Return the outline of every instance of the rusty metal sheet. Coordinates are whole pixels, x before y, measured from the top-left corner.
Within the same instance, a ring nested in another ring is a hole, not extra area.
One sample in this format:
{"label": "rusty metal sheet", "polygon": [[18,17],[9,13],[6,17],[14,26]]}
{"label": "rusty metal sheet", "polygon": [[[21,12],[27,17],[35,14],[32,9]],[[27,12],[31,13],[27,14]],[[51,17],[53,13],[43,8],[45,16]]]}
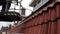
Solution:
{"label": "rusty metal sheet", "polygon": [[56,28],[56,22],[50,22],[52,23],[51,26],[51,34],[56,34],[56,30],[57,26]]}
{"label": "rusty metal sheet", "polygon": [[[34,24],[33,24],[33,19],[30,20],[30,22],[29,21],[27,26],[29,27],[29,26],[33,26]],[[28,25],[30,25],[28,26]]]}
{"label": "rusty metal sheet", "polygon": [[42,34],[43,30],[42,25],[40,25],[40,34]]}
{"label": "rusty metal sheet", "polygon": [[44,20],[43,17],[44,19],[44,15],[43,14],[38,16],[40,17],[39,20],[39,24],[42,24]]}
{"label": "rusty metal sheet", "polygon": [[35,25],[35,20],[36,22],[35,18],[33,18],[31,24],[32,26]]}
{"label": "rusty metal sheet", "polygon": [[57,21],[57,34],[60,34],[60,19],[58,20]]}
{"label": "rusty metal sheet", "polygon": [[43,24],[44,26],[44,30],[43,34],[47,34],[48,30],[48,24]]}
{"label": "rusty metal sheet", "polygon": [[38,15],[36,18],[35,16],[35,25],[38,25],[39,19]]}
{"label": "rusty metal sheet", "polygon": [[59,18],[60,16],[60,5],[58,5],[56,6],[56,10],[57,18]]}
{"label": "rusty metal sheet", "polygon": [[45,24],[43,24],[42,27],[42,34],[45,34],[45,30],[44,32],[45,28]]}
{"label": "rusty metal sheet", "polygon": [[41,34],[43,34],[44,30],[44,25],[41,25]]}
{"label": "rusty metal sheet", "polygon": [[50,8],[48,11],[48,20],[50,20],[51,16],[50,17],[51,13]]}
{"label": "rusty metal sheet", "polygon": [[34,25],[37,25],[37,17],[35,17],[34,20]]}
{"label": "rusty metal sheet", "polygon": [[45,12],[44,15],[44,21],[45,23],[48,22],[48,15],[49,17],[48,12]]}
{"label": "rusty metal sheet", "polygon": [[47,34],[51,34],[51,22],[49,22],[48,26],[48,30]]}
{"label": "rusty metal sheet", "polygon": [[37,22],[39,25],[40,18],[39,20],[40,16],[38,15],[37,19],[38,17]]}
{"label": "rusty metal sheet", "polygon": [[56,12],[55,8],[52,8],[50,9],[51,13],[51,19],[52,21],[56,19],[56,14],[55,10]]}

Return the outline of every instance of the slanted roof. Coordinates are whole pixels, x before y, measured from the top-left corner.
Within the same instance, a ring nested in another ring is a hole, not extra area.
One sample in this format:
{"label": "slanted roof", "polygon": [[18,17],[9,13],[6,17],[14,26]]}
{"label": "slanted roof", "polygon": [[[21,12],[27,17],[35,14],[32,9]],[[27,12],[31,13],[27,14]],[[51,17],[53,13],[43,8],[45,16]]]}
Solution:
{"label": "slanted roof", "polygon": [[33,0],[30,5],[32,7],[33,7],[37,4],[39,0]]}

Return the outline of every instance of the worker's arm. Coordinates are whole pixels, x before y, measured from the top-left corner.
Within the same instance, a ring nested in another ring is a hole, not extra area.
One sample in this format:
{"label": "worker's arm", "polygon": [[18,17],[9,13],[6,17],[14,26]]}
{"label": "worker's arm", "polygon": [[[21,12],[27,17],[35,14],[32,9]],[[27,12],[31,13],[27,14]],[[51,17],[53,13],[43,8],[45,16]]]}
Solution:
{"label": "worker's arm", "polygon": [[3,0],[7,2],[3,2],[2,0],[2,8],[1,12],[3,12],[8,11],[11,5],[11,1],[13,0]]}

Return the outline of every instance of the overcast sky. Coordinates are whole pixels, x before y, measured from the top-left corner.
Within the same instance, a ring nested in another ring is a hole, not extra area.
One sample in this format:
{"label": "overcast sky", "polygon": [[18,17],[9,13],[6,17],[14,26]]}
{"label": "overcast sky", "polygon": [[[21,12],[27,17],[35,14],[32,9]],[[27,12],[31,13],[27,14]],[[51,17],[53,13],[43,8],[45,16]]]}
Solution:
{"label": "overcast sky", "polygon": [[[26,10],[26,16],[30,15],[32,11],[29,11],[34,9],[28,5],[30,4],[32,0],[24,0],[22,1],[22,5],[24,8],[28,8]],[[8,26],[10,24],[14,25],[13,24],[13,22],[6,22],[0,21],[0,30],[2,26]],[[0,5],[0,9],[1,11],[1,7]],[[20,6],[15,7],[18,8]],[[13,7],[13,5],[10,6]],[[29,9],[31,10],[28,10]]]}

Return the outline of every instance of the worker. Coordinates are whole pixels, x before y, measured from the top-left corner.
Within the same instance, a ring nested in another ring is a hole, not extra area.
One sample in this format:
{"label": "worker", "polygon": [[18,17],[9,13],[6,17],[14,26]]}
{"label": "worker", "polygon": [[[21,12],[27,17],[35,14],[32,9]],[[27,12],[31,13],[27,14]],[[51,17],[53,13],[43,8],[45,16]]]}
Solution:
{"label": "worker", "polygon": [[0,0],[0,5],[2,5],[2,9],[1,12],[5,12],[7,8],[8,11],[9,9],[11,4],[11,0],[10,1],[8,0]]}
{"label": "worker", "polygon": [[[12,0],[0,0],[0,5],[2,5],[2,9],[1,12],[7,12],[9,9],[11,5]],[[16,0],[14,1],[18,2]]]}

